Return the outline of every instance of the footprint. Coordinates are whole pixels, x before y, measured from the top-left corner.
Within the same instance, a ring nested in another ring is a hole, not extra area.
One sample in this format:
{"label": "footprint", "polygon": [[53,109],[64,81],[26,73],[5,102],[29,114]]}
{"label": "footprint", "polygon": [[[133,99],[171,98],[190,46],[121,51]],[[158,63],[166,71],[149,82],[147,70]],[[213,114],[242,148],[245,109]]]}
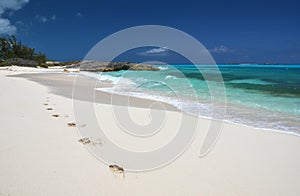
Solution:
{"label": "footprint", "polygon": [[76,123],[72,122],[71,122],[67,124],[69,128],[70,127],[76,127]]}
{"label": "footprint", "polygon": [[47,108],[47,110],[53,110],[53,108]]}
{"label": "footprint", "polygon": [[83,128],[87,126],[86,124],[82,124],[77,127]]}
{"label": "footprint", "polygon": [[89,144],[94,146],[98,146],[97,145],[101,147],[103,146],[103,142],[102,140],[98,138],[99,139],[89,138],[81,138],[83,139],[79,139],[78,142],[79,142],[85,145],[85,144]]}
{"label": "footprint", "polygon": [[109,165],[109,168],[112,173],[117,177],[120,177],[125,178],[125,173],[123,168],[117,165]]}
{"label": "footprint", "polygon": [[80,139],[77,141],[85,145],[86,144],[92,143],[91,142],[89,138],[84,138]]}
{"label": "footprint", "polygon": [[48,106],[48,103],[44,103],[45,106]]}
{"label": "footprint", "polygon": [[56,117],[55,118],[59,117],[59,114],[53,114],[52,117]]}
{"label": "footprint", "polygon": [[95,146],[99,145],[98,146],[102,147],[103,146],[103,142],[99,137],[98,139],[90,138],[91,144],[91,145]]}

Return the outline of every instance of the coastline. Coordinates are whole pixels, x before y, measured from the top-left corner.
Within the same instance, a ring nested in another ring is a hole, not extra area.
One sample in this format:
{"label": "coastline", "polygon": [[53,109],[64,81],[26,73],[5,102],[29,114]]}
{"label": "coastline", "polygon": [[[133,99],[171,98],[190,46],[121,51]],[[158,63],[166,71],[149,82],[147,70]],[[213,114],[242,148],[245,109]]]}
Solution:
{"label": "coastline", "polygon": [[[27,80],[19,77],[5,77],[11,71],[0,71],[1,88],[5,94],[1,99],[1,121],[2,126],[0,152],[1,159],[0,168],[1,179],[0,188],[0,194],[25,195],[81,194],[94,195],[100,194],[113,195],[123,194],[134,195],[152,195],[165,194],[180,195],[184,194],[197,195],[201,194],[210,195],[299,195],[299,167],[300,159],[298,151],[300,147],[300,138],[292,135],[269,132],[233,124],[225,123],[220,137],[214,149],[204,158],[198,158],[197,153],[205,135],[204,131],[209,125],[209,120],[200,118],[200,131],[188,150],[180,157],[166,167],[144,173],[126,173],[126,178],[122,180],[117,179],[112,175],[107,166],[95,159],[78,141],[79,137],[75,129],[67,127],[67,123],[75,120],[72,111],[72,101],[70,97],[70,83],[62,73],[56,80],[53,74],[48,78],[43,78],[46,74],[40,74],[36,76],[43,76],[39,81],[48,87]],[[131,106],[143,113],[147,111],[143,108],[152,104],[152,100],[134,99]],[[99,110],[111,110],[108,100],[109,94],[102,93],[99,97]],[[178,118],[179,114],[176,108],[170,106],[166,114],[171,118]],[[47,100],[47,96],[54,111],[47,111],[43,105]],[[55,113],[69,116],[56,119],[50,116]],[[107,117],[108,121],[102,122],[110,127],[113,122],[112,117]],[[125,97],[117,96],[121,107]],[[83,102],[87,100],[81,97]],[[30,94],[35,94],[31,98]]]}
{"label": "coastline", "polygon": [[[163,67],[161,73],[153,72],[149,75],[145,72],[140,73],[132,71],[117,73],[113,72],[100,74],[102,79],[111,81],[115,84],[114,88],[100,88],[101,91],[128,96],[129,95],[147,99],[160,100],[175,106],[184,112],[202,118],[210,119],[213,114],[216,119],[224,119],[226,122],[255,128],[297,135],[300,134],[299,111],[297,104],[297,79],[292,79],[295,74],[290,76],[292,82],[287,82],[283,85],[280,81],[285,81],[284,76],[288,76],[291,72],[286,73],[286,68],[284,74],[279,73],[280,70],[269,70],[271,74],[265,76],[258,70],[249,69],[249,66],[236,69],[237,66],[230,66],[218,65],[224,76],[224,84],[227,96],[226,100],[222,100],[222,95],[212,104],[211,99],[210,90],[206,86],[203,77],[194,74],[195,70],[193,66],[189,65],[178,65],[174,68],[171,64],[170,66]],[[202,71],[209,73],[209,70],[204,67]],[[137,88],[137,92],[132,90],[126,91],[131,88]],[[225,117],[223,109],[226,104],[226,111]],[[163,88],[165,84],[172,89]],[[180,72],[186,74],[186,77],[181,76]],[[190,86],[197,92],[191,92]],[[292,91],[289,89],[295,85]],[[270,68],[260,64],[265,68]],[[180,69],[179,73],[175,69]],[[185,77],[189,80],[185,82]],[[117,81],[122,78],[122,82]],[[123,83],[123,79],[128,80]],[[174,89],[178,90],[174,94]],[[237,70],[229,70],[232,68]],[[249,76],[250,72],[253,75]]]}
{"label": "coastline", "polygon": [[[73,99],[72,92],[72,88],[74,80],[74,77],[78,77],[75,79],[80,83],[84,83],[84,85],[90,88],[90,87],[98,84],[92,76],[80,75],[70,75],[61,72],[49,73],[45,73],[33,73],[17,74],[9,77],[19,77],[24,78],[28,80],[36,82],[49,88],[51,93],[62,96],[68,98]],[[88,101],[97,103],[118,105],[123,106],[127,106],[128,104],[126,101],[128,97],[125,95],[112,93],[99,90],[96,90],[95,100],[89,97],[85,96],[79,96],[74,98],[83,101]],[[159,102],[164,105],[166,110],[171,111],[183,112],[185,115],[211,120],[211,117],[199,116],[191,114],[182,110],[174,105],[168,103],[147,98],[136,97],[132,96],[134,97],[130,97],[130,106],[134,107],[143,108],[148,108],[154,103]],[[268,131],[279,133],[292,135],[300,137],[300,134],[292,131],[290,132],[274,129],[251,126],[237,123],[224,119],[223,123],[226,123],[239,126],[252,128],[257,130]],[[117,101],[118,102],[113,103],[111,102],[111,98],[112,94]],[[100,85],[101,87],[105,86],[109,87],[111,85],[102,83]],[[92,92],[83,92],[84,95],[88,94],[92,95]],[[57,83],[61,84],[58,87]],[[98,88],[96,85],[94,88]]]}
{"label": "coastline", "polygon": [[[48,87],[51,93],[65,97],[71,99],[75,98],[75,99],[83,101],[87,101],[105,104],[111,104],[111,93],[100,91],[94,91],[94,88],[105,85],[109,86],[109,84],[98,84],[96,80],[89,78],[80,76],[76,76],[68,75],[64,73],[45,73],[41,74],[37,73],[29,74],[18,74],[11,77],[19,77],[27,79]],[[135,97],[131,97],[132,103],[131,101],[133,107],[147,108],[156,101],[152,100],[139,98]],[[72,93],[73,89],[74,77],[76,77],[76,84],[82,85],[78,88],[83,89],[87,86],[86,92],[81,93],[85,96],[73,97]],[[119,104],[117,105],[127,106],[127,101],[126,103],[127,98],[126,96],[114,94],[114,96],[121,101],[112,104]],[[180,111],[176,107],[167,103],[164,103],[167,110],[172,111]],[[86,96],[87,94],[92,95],[94,94],[89,91],[92,91],[96,93],[95,100],[91,97]]]}
{"label": "coastline", "polygon": [[[62,71],[60,72],[54,72],[34,73],[18,74],[11,77],[21,77],[38,83],[44,85],[48,87],[52,93],[73,99],[72,94],[72,90],[73,82],[82,83],[93,91],[86,91],[82,93],[85,97],[80,95],[74,98],[84,101],[88,101],[98,103],[110,104],[127,106],[128,105],[135,107],[144,108],[148,108],[154,103],[158,102],[164,105],[165,109],[169,111],[177,111],[182,112],[190,116],[211,120],[212,118],[207,116],[201,115],[192,114],[181,109],[175,105],[172,104],[165,101],[159,101],[156,99],[151,99],[150,97],[130,96],[130,103],[126,102],[128,97],[128,95],[104,91],[100,88],[110,87],[113,85],[108,83],[103,83],[99,84],[96,79],[96,73],[83,72],[79,74],[73,69],[74,73],[69,73],[67,74]],[[251,126],[250,124],[246,124],[242,122],[236,122],[232,121],[229,116],[226,116],[223,122],[235,125],[247,127],[259,130],[270,131],[284,134],[288,134],[296,136],[300,136],[299,130],[290,130],[292,131],[276,129],[267,127],[261,127]],[[247,111],[251,109],[241,105],[236,105],[232,103],[227,103],[229,108],[243,108]],[[255,112],[260,111],[265,113],[271,111],[267,111],[260,109],[256,109]],[[117,102],[113,103],[112,104],[111,100],[112,95]],[[97,93],[95,95],[96,100],[92,99],[93,93]],[[55,85],[58,83],[61,85],[59,86]],[[95,91],[94,88],[100,89]],[[87,94],[91,95],[87,98]],[[252,112],[255,111],[251,108]],[[230,112],[234,113],[234,110]],[[77,77],[76,79],[73,77]],[[229,111],[227,111],[227,115]]]}

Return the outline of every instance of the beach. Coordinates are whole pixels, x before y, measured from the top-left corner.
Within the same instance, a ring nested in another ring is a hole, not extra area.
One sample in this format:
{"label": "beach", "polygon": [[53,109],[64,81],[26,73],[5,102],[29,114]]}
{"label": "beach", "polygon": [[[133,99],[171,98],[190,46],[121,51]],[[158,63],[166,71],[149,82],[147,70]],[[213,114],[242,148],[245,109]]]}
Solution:
{"label": "beach", "polygon": [[[205,157],[199,157],[199,150],[204,139],[210,123],[209,119],[194,116],[188,118],[197,118],[199,122],[197,134],[192,143],[180,157],[163,167],[144,172],[127,171],[124,165],[124,177],[120,178],[111,171],[108,165],[100,161],[88,151],[86,145],[79,142],[81,138],[77,127],[69,127],[68,123],[76,122],[78,126],[89,126],[88,122],[77,122],[73,109],[72,91],[74,78],[72,74],[57,70],[22,68],[16,68],[12,70],[4,69],[0,70],[1,107],[0,118],[0,195],[296,195],[300,195],[300,166],[300,136],[263,130],[224,122],[221,134],[212,150]],[[108,114],[101,121],[101,126],[116,130],[120,129],[111,114],[114,108],[128,107],[126,103],[127,97],[120,95],[115,95],[116,105],[111,105],[109,92],[99,92],[96,100],[89,100],[84,97],[77,97],[79,102],[85,103],[95,101],[97,110]],[[154,101],[132,97],[130,108],[133,116],[139,116],[138,120],[142,123],[147,121],[145,114]],[[174,123],[184,114],[172,105],[165,104],[166,111],[160,111],[166,113],[168,130],[176,129],[178,124]],[[78,88],[81,95],[90,93],[84,85],[89,85],[90,79],[83,78]],[[132,148],[142,144],[129,146],[127,141],[123,145]],[[164,137],[171,137],[165,133]],[[116,164],[122,165],[122,162]]]}

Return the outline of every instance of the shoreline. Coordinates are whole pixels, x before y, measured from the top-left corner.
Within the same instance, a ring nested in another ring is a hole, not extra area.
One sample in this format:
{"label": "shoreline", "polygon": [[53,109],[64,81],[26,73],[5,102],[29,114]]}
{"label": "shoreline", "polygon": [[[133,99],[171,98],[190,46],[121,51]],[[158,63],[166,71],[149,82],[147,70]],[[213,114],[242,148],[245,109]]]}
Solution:
{"label": "shoreline", "polygon": [[[22,74],[17,74],[10,77],[19,77],[27,79],[38,83],[50,88],[51,92],[55,93],[55,94],[63,96],[67,98],[73,99],[71,92],[68,92],[68,90],[72,89],[73,82],[78,79],[82,82],[90,86],[90,85],[94,83],[98,83],[96,79],[90,75],[94,73],[84,73],[79,75],[78,76],[76,72],[74,75],[69,75],[65,73],[55,72],[57,73],[50,73],[44,72],[46,73],[38,73],[28,74],[29,73]],[[154,103],[158,102],[163,104],[168,111],[173,111],[182,112],[187,115],[198,118],[202,118],[208,120],[221,121],[217,119],[212,119],[211,117],[201,116],[196,115],[182,110],[176,106],[166,102],[162,101],[158,101],[154,99],[134,96],[131,96],[132,102],[139,104],[129,105],[132,106],[142,108],[148,108]],[[95,91],[98,97],[103,95],[106,99],[97,100],[93,100],[81,97],[77,100],[89,101],[91,102],[95,101],[96,103],[115,104],[124,106],[128,106],[122,100],[121,104],[117,103],[113,103],[109,102],[110,96],[116,96],[118,100],[121,99],[125,100],[129,97],[126,95],[102,91],[101,90],[102,85],[107,85],[108,88],[110,84],[106,83],[101,83],[100,87],[94,87],[100,89]],[[258,130],[268,131],[300,137],[300,134],[295,131],[285,131],[277,129],[268,128],[251,126],[246,124],[234,122],[229,120],[225,119],[221,122],[228,123],[234,125],[252,128]],[[60,87],[52,85],[56,82],[64,82],[66,83]],[[76,77],[76,79],[73,78]]]}
{"label": "shoreline", "polygon": [[[62,89],[69,87],[65,80],[52,82],[44,80],[50,88],[28,79],[16,77],[6,77],[12,72],[6,71],[0,71],[0,88],[4,93],[1,98],[0,122],[2,127],[0,131],[0,194],[7,195],[99,195],[145,195],[149,196],[160,195],[299,195],[300,159],[300,137],[268,131],[264,131],[228,123],[224,123],[222,132],[213,149],[204,157],[198,156],[200,146],[206,134],[206,130],[210,123],[207,119],[198,118],[200,122],[197,134],[192,143],[185,152],[174,161],[161,168],[146,172],[128,172],[125,165],[121,162],[111,163],[124,166],[125,178],[119,179],[110,171],[109,167],[98,160],[87,151],[86,146],[79,142],[80,136],[75,128],[68,127],[67,123],[75,121],[71,99],[54,93],[50,85],[58,86],[67,96],[69,92]],[[123,139],[122,131],[116,124],[112,115],[113,106],[105,103],[98,103],[96,107],[97,112],[103,115],[99,123],[107,130],[119,145],[129,149],[134,148],[143,149],[144,145],[157,146],[157,141],[143,141],[139,143],[132,139]],[[167,122],[165,130],[166,134],[158,141],[168,141],[177,127],[181,115],[175,111],[166,111]],[[129,107],[140,122],[146,122],[147,109],[140,107]],[[89,122],[78,122],[78,126],[86,123],[86,130],[91,129]],[[53,117],[52,114],[60,114],[58,118]],[[46,110],[48,106],[53,107],[50,111]],[[120,105],[115,107],[126,108]]]}
{"label": "shoreline", "polygon": [[[17,77],[26,79],[48,87],[52,93],[68,98],[72,99],[74,98],[72,95],[74,76],[69,76],[63,73],[42,73],[44,74],[37,73],[32,74],[18,74],[9,77]],[[129,97],[121,95],[95,90],[96,94],[97,92],[95,103],[112,104],[117,104],[122,106],[126,106],[128,105],[120,105],[125,103],[123,101],[120,103],[111,103],[110,100],[111,95],[115,96],[119,99],[125,100]],[[130,97],[133,101],[134,105],[131,106],[145,108],[157,101],[149,99],[136,97]],[[76,80],[78,80],[88,87],[92,86],[98,82],[94,79],[85,77],[77,76]],[[164,102],[160,102],[165,104],[168,111],[179,111],[179,109],[172,105]],[[89,97],[76,97],[75,99],[77,100],[95,102]],[[60,82],[60,86],[55,85]],[[91,92],[87,92],[87,94],[91,95]],[[94,91],[94,87],[93,89],[88,89],[90,90]],[[95,86],[96,89],[100,86]],[[103,99],[96,99],[100,97]],[[102,85],[104,84],[99,84]]]}

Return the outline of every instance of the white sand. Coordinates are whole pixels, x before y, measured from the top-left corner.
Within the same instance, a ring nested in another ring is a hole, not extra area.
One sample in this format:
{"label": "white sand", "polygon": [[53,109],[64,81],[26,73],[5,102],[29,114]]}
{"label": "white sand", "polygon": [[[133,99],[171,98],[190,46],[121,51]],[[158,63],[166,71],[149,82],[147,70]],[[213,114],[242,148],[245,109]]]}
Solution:
{"label": "white sand", "polygon": [[[197,156],[202,141],[205,133],[201,131],[188,150],[178,159],[166,167],[148,172],[135,173],[125,172],[125,179],[120,179],[115,177],[106,165],[100,162],[89,153],[82,144],[78,142],[79,138],[76,128],[67,127],[67,123],[74,121],[72,105],[72,100],[54,94],[50,94],[47,88],[36,83],[20,78],[4,77],[12,71],[0,70],[0,109],[0,195],[130,195],[265,195],[300,195],[300,137],[280,133],[258,130],[237,125],[225,124],[221,135],[216,145],[210,153],[202,159]],[[102,122],[104,127],[113,127],[119,129],[114,124],[113,117],[108,115]],[[169,122],[179,118],[179,112],[167,112]],[[111,105],[97,104],[99,110],[112,111]],[[200,130],[205,130],[210,121],[201,119]],[[136,108],[130,112],[140,115],[148,110]],[[51,114],[60,114],[60,118],[54,118]],[[46,107],[52,107],[54,111],[47,111]],[[145,123],[148,119],[140,119],[141,123]],[[30,71],[23,68],[22,72]],[[168,124],[169,128],[172,129],[172,124]],[[46,102],[50,106],[43,106]]]}

